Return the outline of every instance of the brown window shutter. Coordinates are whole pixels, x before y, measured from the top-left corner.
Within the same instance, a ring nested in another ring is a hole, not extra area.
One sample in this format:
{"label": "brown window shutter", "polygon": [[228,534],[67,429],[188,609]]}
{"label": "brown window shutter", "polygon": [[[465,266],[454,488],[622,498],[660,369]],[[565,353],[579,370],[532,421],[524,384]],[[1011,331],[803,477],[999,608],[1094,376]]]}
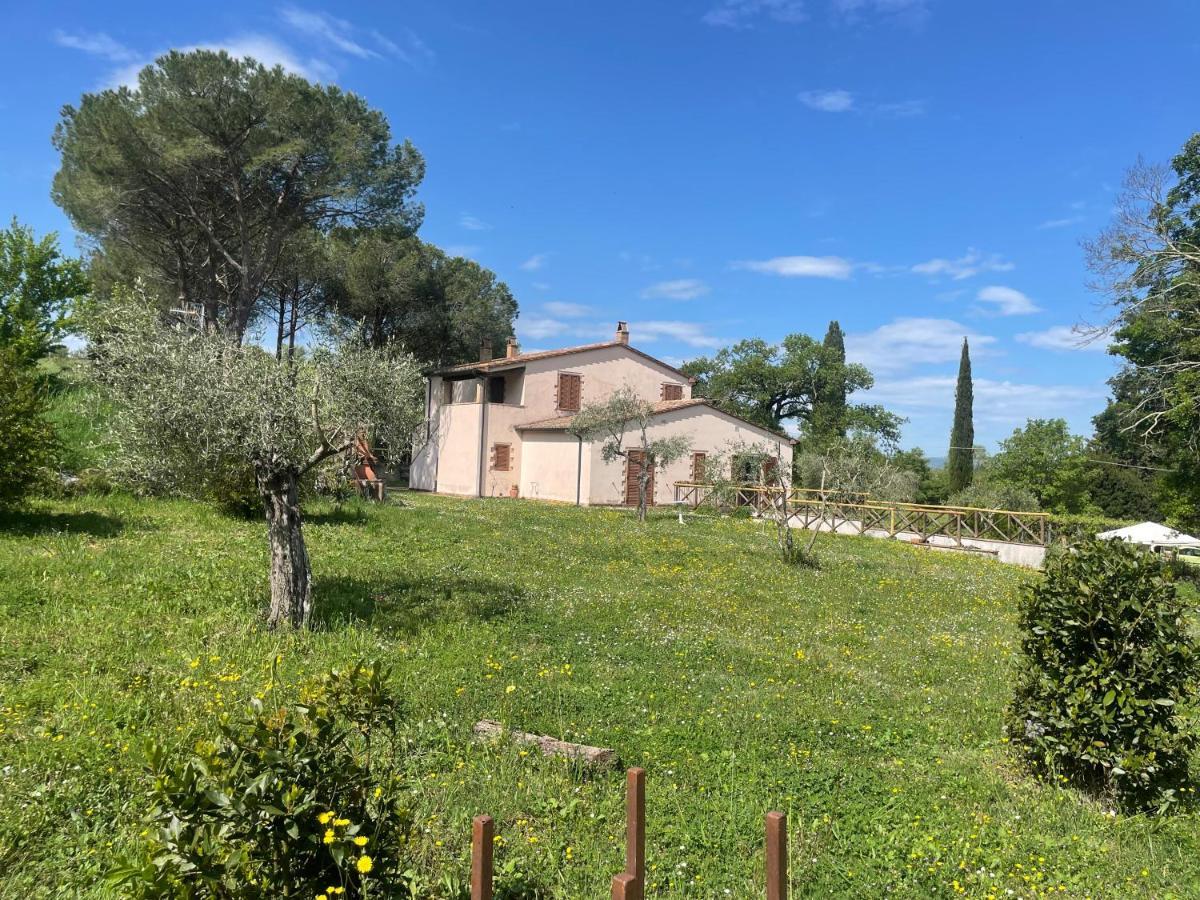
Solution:
{"label": "brown window shutter", "polygon": [[668,401],[683,400],[683,390],[681,384],[665,383],[662,386],[662,401]]}
{"label": "brown window shutter", "polygon": [[762,464],[762,473],[764,482],[768,483],[772,482],[777,471],[779,460],[774,457],[767,457]]}
{"label": "brown window shutter", "polygon": [[558,408],[563,411],[575,412],[581,410],[581,384],[582,378],[579,374],[560,373],[558,383]]}
{"label": "brown window shutter", "polygon": [[506,443],[498,443],[493,445],[493,469],[497,471],[509,471],[510,467],[511,453],[511,445]]}
{"label": "brown window shutter", "polygon": [[691,479],[693,483],[702,483],[705,476],[705,471],[706,453],[702,452],[694,452],[692,456],[692,472]]}

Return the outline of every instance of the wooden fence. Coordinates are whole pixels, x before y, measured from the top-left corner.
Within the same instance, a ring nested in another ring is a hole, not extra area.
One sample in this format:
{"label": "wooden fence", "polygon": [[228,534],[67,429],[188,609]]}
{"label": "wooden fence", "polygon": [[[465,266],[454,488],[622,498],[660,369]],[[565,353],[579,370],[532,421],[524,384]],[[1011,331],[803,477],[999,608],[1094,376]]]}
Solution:
{"label": "wooden fence", "polygon": [[[902,533],[915,534],[923,541],[936,536],[948,537],[960,546],[965,539],[1046,546],[1051,539],[1047,513],[874,501],[864,494],[838,494],[803,488],[790,488],[786,495],[788,517],[801,527],[849,533],[884,532],[892,537]],[[676,503],[696,508],[705,505],[717,507],[749,507],[761,513],[782,508],[785,489],[758,485],[717,486],[692,482],[677,482],[674,486]]]}
{"label": "wooden fence", "polygon": [[[645,771],[639,767],[627,770],[626,789],[626,849],[624,870],[613,877],[611,884],[611,900],[644,900],[646,883],[645,830]],[[779,812],[769,812],[765,820],[766,900],[786,900],[788,893],[787,830],[786,814]],[[493,848],[495,837],[493,818],[487,815],[480,815],[473,820],[472,841],[471,900],[493,900]]]}

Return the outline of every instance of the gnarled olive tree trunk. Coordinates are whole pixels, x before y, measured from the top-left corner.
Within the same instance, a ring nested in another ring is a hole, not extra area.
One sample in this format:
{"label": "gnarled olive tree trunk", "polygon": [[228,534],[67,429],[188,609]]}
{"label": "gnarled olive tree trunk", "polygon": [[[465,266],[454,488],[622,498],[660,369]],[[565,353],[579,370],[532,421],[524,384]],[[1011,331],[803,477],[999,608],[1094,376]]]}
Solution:
{"label": "gnarled olive tree trunk", "polygon": [[270,552],[270,587],[271,599],[267,622],[269,628],[273,629],[286,624],[300,629],[307,625],[312,611],[311,568],[303,535],[298,496],[299,475],[294,467],[274,468],[259,465],[256,469],[256,483],[264,504]]}

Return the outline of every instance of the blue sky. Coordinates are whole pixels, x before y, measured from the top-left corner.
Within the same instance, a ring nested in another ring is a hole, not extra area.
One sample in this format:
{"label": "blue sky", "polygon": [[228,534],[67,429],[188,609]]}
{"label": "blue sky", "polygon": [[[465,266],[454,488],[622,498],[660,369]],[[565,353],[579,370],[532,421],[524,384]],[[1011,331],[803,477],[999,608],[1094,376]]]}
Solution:
{"label": "blue sky", "polygon": [[542,348],[605,338],[619,319],[630,319],[633,343],[674,363],[751,335],[775,340],[794,330],[821,336],[832,317],[847,331],[849,353],[874,371],[878,387],[864,396],[910,417],[903,442],[941,456],[947,443],[959,342],[971,336],[976,382],[976,433],[989,446],[1031,416],[1063,416],[1086,434],[1116,363],[1099,348],[1077,349],[1069,328],[1105,318],[1086,282],[1078,241],[1104,226],[1124,170],[1139,157],[1167,161],[1200,123],[1195,97],[1200,6],[1188,0],[1038,0],[704,0],[669,2],[414,2],[328,5],[214,1],[206,3],[25,4],[9,11],[0,44],[8,72],[0,89],[0,212],[74,240],[48,192],[57,159],[49,141],[61,107],[89,90],[129,80],[138,67],[169,47],[222,46],[358,92],[387,114],[397,138],[409,137],[427,157],[424,238],[479,260],[508,282],[522,306],[518,332],[524,348]]}

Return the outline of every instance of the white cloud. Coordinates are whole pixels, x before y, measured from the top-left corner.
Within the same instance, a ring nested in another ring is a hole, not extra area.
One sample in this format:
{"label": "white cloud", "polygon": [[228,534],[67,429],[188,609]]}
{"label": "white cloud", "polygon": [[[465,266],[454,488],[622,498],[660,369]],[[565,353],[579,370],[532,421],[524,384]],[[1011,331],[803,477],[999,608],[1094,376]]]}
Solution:
{"label": "white cloud", "polygon": [[137,58],[137,53],[103,32],[68,33],[60,29],[54,32],[54,41],[60,46],[74,49],[115,62],[128,62]]}
{"label": "white cloud", "polygon": [[558,336],[567,332],[570,327],[567,323],[550,317],[534,316],[528,316],[520,315],[516,323],[516,330],[522,337],[537,340]]}
{"label": "white cloud", "polygon": [[1016,335],[1017,341],[1042,349],[1076,351],[1107,352],[1107,343],[1101,340],[1103,333],[1066,325],[1058,325],[1036,332],[1027,332]]}
{"label": "white cloud", "polygon": [[946,276],[954,280],[962,280],[984,272],[1010,271],[1015,267],[1012,263],[1004,260],[997,254],[985,255],[973,248],[969,248],[965,255],[956,259],[936,258],[911,266],[911,272],[936,277]]}
{"label": "white cloud", "polygon": [[412,30],[406,27],[400,33],[398,41],[387,37],[376,30],[372,29],[370,33],[373,39],[390,54],[396,58],[416,69],[422,69],[432,64],[436,55],[432,49]]}
{"label": "white cloud", "polygon": [[1083,222],[1086,218],[1081,215],[1076,215],[1067,217],[1047,220],[1036,226],[1037,230],[1046,230],[1066,228]]}
{"label": "white cloud", "polygon": [[841,279],[849,278],[854,265],[848,260],[832,256],[821,257],[807,256],[785,256],[762,260],[754,260],[733,262],[733,268],[786,277],[811,277]]}
{"label": "white cloud", "polygon": [[[1100,386],[1058,385],[1031,384],[975,378],[973,382],[974,412],[977,421],[1010,423],[1015,427],[1029,418],[1058,417],[1103,398],[1107,392]],[[949,411],[953,408],[956,378],[953,374],[879,380],[867,396],[872,400],[902,413],[935,410]]]}
{"label": "white cloud", "polygon": [[[268,35],[256,34],[243,34],[220,41],[171,48],[185,53],[195,50],[224,51],[236,59],[251,57],[270,69],[278,65],[285,70],[315,82],[333,82],[338,74],[331,64],[316,57],[301,59],[291,47]],[[123,86],[136,87],[138,74],[166,51],[162,51],[111,72],[105,81],[106,88]]]}
{"label": "white cloud", "polygon": [[695,348],[719,348],[728,342],[724,339],[709,335],[705,331],[702,325],[693,322],[662,320],[656,321],[633,322],[629,325],[632,342],[651,342],[663,338],[675,340]]}
{"label": "white cloud", "polygon": [[532,256],[520,264],[520,268],[525,271],[537,271],[543,268],[547,262],[549,254],[541,253]]}
{"label": "white cloud", "polygon": [[462,228],[475,231],[490,230],[493,226],[475,216],[463,212],[459,219],[459,224]]}
{"label": "white cloud", "polygon": [[909,25],[918,25],[925,21],[929,13],[927,0],[833,0],[833,12],[851,24],[861,22],[869,15],[885,20],[890,20]]}
{"label": "white cloud", "polygon": [[875,107],[875,111],[882,116],[896,119],[917,117],[925,114],[928,106],[928,101],[923,99],[911,99],[907,100],[888,102],[879,104]]}
{"label": "white cloud", "polygon": [[279,11],[286,24],[308,36],[327,43],[337,50],[362,59],[377,58],[379,53],[362,45],[352,38],[353,26],[348,22],[325,13],[300,9],[292,6],[285,6]]}
{"label": "white cloud", "polygon": [[802,103],[812,109],[824,112],[837,113],[851,111],[855,105],[854,96],[847,90],[836,90],[806,91],[800,93],[798,97]]}
{"label": "white cloud", "polygon": [[734,28],[750,28],[753,21],[760,18],[782,23],[795,24],[805,21],[808,17],[804,0],[722,0],[719,4],[710,9],[702,18],[703,22],[710,25]]}
{"label": "white cloud", "polygon": [[445,246],[441,248],[449,257],[472,257],[482,249],[479,245],[465,244],[454,244]]}
{"label": "white cloud", "polygon": [[1041,311],[1039,307],[1025,294],[1013,288],[1002,286],[988,286],[981,289],[977,295],[977,299],[982,302],[994,304],[1000,315],[1008,316],[1032,314]]}
{"label": "white cloud", "polygon": [[687,300],[694,299],[709,293],[709,286],[700,279],[678,279],[659,282],[648,287],[641,292],[642,298],[662,298],[676,300]]}
{"label": "white cloud", "polygon": [[996,341],[994,337],[972,332],[969,327],[949,319],[925,318],[901,318],[869,332],[848,334],[845,339],[847,357],[850,361],[861,363],[874,372],[895,372],[927,364],[942,364],[957,361],[960,356],[963,337],[968,339],[974,356],[985,356]]}
{"label": "white cloud", "polygon": [[593,311],[590,307],[580,304],[568,302],[556,301],[551,301],[543,304],[543,308],[553,316],[564,318],[579,318],[591,315]]}

